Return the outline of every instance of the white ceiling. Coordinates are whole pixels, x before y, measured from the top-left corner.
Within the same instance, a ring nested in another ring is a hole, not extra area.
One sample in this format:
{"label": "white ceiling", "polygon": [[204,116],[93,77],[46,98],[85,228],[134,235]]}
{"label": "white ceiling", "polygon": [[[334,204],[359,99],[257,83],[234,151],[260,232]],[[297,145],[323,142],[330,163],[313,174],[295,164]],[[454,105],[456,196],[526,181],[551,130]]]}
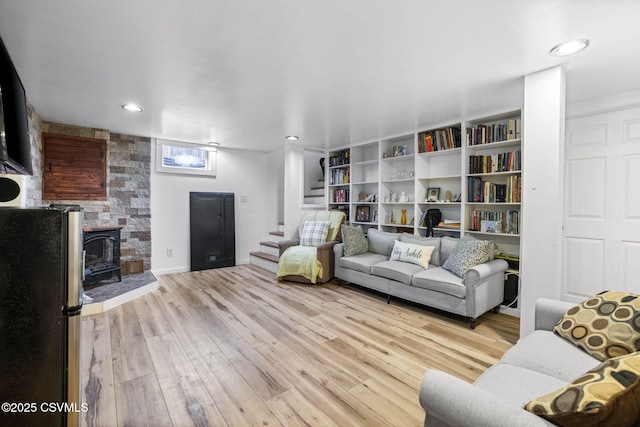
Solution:
{"label": "white ceiling", "polygon": [[[191,142],[217,141],[227,147],[268,151],[282,147],[285,135],[299,135],[301,145],[327,148],[365,141],[522,105],[522,76],[566,62],[568,103],[640,88],[640,56],[635,45],[640,41],[640,1],[634,0],[190,0],[161,1],[155,0],[3,0],[0,4],[0,32],[36,110],[44,120],[109,129],[114,132]],[[547,53],[555,44],[574,38],[590,38],[591,47],[570,59],[553,58]],[[126,113],[120,106],[129,102],[142,104],[144,113]]]}

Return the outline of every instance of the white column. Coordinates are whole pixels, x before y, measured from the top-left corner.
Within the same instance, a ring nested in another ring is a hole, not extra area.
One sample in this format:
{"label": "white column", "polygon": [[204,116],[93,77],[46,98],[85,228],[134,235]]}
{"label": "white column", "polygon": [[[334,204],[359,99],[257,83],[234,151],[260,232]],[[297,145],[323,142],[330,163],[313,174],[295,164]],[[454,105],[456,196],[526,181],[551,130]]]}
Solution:
{"label": "white column", "polygon": [[561,290],[562,232],[562,214],[565,117],[565,74],[563,69],[559,66],[524,76],[523,144],[523,167],[524,171],[522,192],[521,249],[520,277],[521,281],[520,300],[521,315],[520,336],[524,337],[534,330],[535,301],[542,297],[559,299]]}

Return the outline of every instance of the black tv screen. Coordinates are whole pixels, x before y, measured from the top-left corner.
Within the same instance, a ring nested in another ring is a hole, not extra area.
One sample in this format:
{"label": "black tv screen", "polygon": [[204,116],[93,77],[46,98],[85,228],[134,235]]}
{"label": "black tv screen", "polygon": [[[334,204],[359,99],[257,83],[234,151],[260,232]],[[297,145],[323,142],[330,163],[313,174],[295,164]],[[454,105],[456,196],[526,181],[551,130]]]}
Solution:
{"label": "black tv screen", "polygon": [[28,123],[28,115],[25,91],[23,86],[2,40],[0,39],[0,160],[0,172],[25,174],[32,175],[31,150]]}

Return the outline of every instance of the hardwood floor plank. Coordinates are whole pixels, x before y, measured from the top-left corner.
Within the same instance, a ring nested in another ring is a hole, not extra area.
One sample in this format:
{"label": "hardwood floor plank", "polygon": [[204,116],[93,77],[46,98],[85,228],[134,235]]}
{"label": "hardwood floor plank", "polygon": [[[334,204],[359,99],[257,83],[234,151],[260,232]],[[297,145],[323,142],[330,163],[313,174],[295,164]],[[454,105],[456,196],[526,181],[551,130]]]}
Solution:
{"label": "hardwood floor plank", "polygon": [[295,389],[292,389],[266,402],[276,416],[281,420],[283,424],[289,427],[296,426],[304,427],[313,426],[338,427],[338,425],[329,417],[317,408],[314,402],[309,401]]}
{"label": "hardwood floor plank", "polygon": [[200,377],[186,356],[175,334],[171,332],[160,336],[155,336],[148,339],[148,345],[161,390],[165,399],[173,425],[178,426],[215,426],[224,425],[224,420],[207,391]]}
{"label": "hardwood floor plank", "polygon": [[117,422],[112,422],[104,425],[107,426],[116,426],[156,427],[173,426],[164,397],[160,388],[156,374],[154,373],[146,376],[141,376],[116,384],[116,392]]}
{"label": "hardwood floor plank", "polygon": [[84,398],[83,402],[87,404],[88,412],[79,415],[85,425],[89,427],[109,425],[116,417],[116,405],[111,354],[111,348],[109,324],[109,318],[105,313],[82,319],[81,356],[80,364],[81,374],[81,394]]}
{"label": "hardwood floor plank", "polygon": [[503,314],[484,314],[475,330],[469,329],[466,319],[395,299],[388,305],[383,295],[351,286],[329,282],[318,286],[276,281],[273,273],[253,266],[243,266],[159,276],[160,289],[143,298],[115,308],[108,312],[83,319],[82,379],[84,395],[92,410],[81,419],[82,426],[196,425],[235,426],[321,425],[334,426],[421,426],[425,415],[418,402],[418,393],[423,374],[429,368],[439,368],[467,381],[473,381],[518,340],[519,320]]}
{"label": "hardwood floor plank", "polygon": [[229,427],[240,426],[274,426],[283,425],[264,402],[246,382],[232,364],[231,364],[220,354],[194,360],[192,362],[209,393],[214,399],[215,403],[226,423]]}
{"label": "hardwood floor plank", "polygon": [[120,383],[143,376],[149,375],[154,373],[153,368],[142,330],[135,310],[135,306],[132,302],[114,308],[108,312],[110,324],[110,333],[114,380],[115,383]]}

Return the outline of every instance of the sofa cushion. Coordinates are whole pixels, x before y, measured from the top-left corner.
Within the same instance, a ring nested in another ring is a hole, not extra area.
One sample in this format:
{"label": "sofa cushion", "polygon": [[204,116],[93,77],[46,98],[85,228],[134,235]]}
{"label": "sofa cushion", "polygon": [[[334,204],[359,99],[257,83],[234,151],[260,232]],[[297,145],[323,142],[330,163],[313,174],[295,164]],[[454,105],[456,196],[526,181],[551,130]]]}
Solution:
{"label": "sofa cushion", "polygon": [[434,248],[429,261],[428,260],[429,264],[437,266],[441,266],[442,262],[440,255],[441,238],[433,237],[424,237],[418,236],[408,233],[402,233],[400,236],[400,241],[403,242],[426,246],[433,246]]}
{"label": "sofa cushion", "polygon": [[416,287],[435,291],[461,298],[465,298],[466,294],[466,289],[461,278],[446,270],[441,267],[435,267],[415,274],[412,278],[411,284]]}
{"label": "sofa cushion", "polygon": [[390,256],[390,260],[396,260],[402,262],[407,262],[415,264],[425,269],[428,268],[430,259],[435,248],[434,246],[426,246],[410,243],[402,242],[397,240],[395,243]]}
{"label": "sofa cushion", "polygon": [[330,222],[328,221],[306,221],[303,228],[302,233],[300,236],[300,246],[312,246],[316,247],[326,241],[327,235],[329,230]]}
{"label": "sofa cushion", "polygon": [[601,361],[640,350],[640,296],[631,293],[605,291],[594,296],[569,310],[554,329],[556,333]]}
{"label": "sofa cushion", "polygon": [[516,366],[500,363],[498,363],[483,373],[474,383],[475,386],[495,396],[505,403],[518,408],[523,408],[526,403],[539,396],[543,395],[566,385],[568,383],[536,371]]}
{"label": "sofa cushion", "polygon": [[399,238],[400,234],[398,233],[391,233],[380,231],[374,228],[370,228],[367,233],[367,237],[369,246],[369,252],[385,255],[388,260],[395,242]]}
{"label": "sofa cushion", "polygon": [[371,270],[371,274],[378,276],[383,277],[409,285],[411,281],[412,276],[417,273],[424,270],[423,268],[417,265],[409,263],[389,260],[378,263],[372,266]]}
{"label": "sofa cushion", "polygon": [[525,405],[525,409],[554,423],[563,426],[607,425],[614,426],[635,426],[640,419],[640,352],[608,359],[578,378],[570,384],[534,400]]}
{"label": "sofa cushion", "polygon": [[444,264],[444,263],[450,256],[454,251],[460,239],[448,236],[444,236],[440,238],[441,242],[440,255],[440,265]]}
{"label": "sofa cushion", "polygon": [[342,267],[362,272],[367,274],[371,274],[371,268],[372,266],[381,262],[387,261],[387,256],[368,252],[366,253],[352,256],[348,257],[343,257],[339,259],[339,265]]}
{"label": "sofa cushion", "polygon": [[536,330],[523,338],[503,355],[501,362],[537,371],[564,381],[568,383],[590,369],[598,365],[599,361],[550,331],[544,330]]}
{"label": "sofa cushion", "polygon": [[480,240],[466,234],[458,243],[454,251],[443,264],[443,268],[450,271],[463,279],[468,271],[473,266],[489,261],[493,247],[493,241]]}
{"label": "sofa cushion", "polygon": [[344,225],[341,227],[342,233],[342,241],[344,244],[344,255],[345,257],[361,254],[368,252],[368,243],[361,226],[350,226]]}

